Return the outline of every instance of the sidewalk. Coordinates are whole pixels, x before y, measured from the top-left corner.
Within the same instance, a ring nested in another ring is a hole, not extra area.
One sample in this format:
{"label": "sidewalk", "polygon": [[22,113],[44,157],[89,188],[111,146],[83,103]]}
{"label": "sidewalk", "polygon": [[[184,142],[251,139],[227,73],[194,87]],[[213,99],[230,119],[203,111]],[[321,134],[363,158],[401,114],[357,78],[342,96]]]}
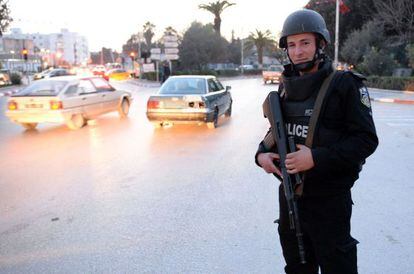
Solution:
{"label": "sidewalk", "polygon": [[373,88],[368,88],[370,93],[371,101],[374,101],[384,103],[410,104],[414,104],[414,92],[410,91],[385,90],[381,89]]}

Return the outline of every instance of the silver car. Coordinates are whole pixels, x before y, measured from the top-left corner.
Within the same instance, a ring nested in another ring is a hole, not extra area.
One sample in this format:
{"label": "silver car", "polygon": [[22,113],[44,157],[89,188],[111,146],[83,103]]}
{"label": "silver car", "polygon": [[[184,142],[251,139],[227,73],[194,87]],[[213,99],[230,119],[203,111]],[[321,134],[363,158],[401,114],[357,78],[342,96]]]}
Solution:
{"label": "silver car", "polygon": [[175,76],[169,77],[167,81],[162,85],[157,95],[150,96],[147,103],[147,118],[157,127],[171,123],[198,123],[205,122],[209,128],[217,128],[219,116],[224,115],[230,118],[232,110],[232,97],[230,92],[231,86],[224,87],[218,79],[213,76],[191,75],[185,76]]}
{"label": "silver car", "polygon": [[113,87],[106,81],[99,77],[83,77],[83,78],[68,76],[64,76],[36,81],[13,95],[8,100],[8,106],[6,112],[6,116],[12,121],[21,125],[27,129],[34,129],[38,123],[48,122],[65,123],[71,129],[78,129],[84,126],[88,119],[92,119],[102,114],[114,111],[118,111],[121,118],[127,117],[132,99],[130,92],[118,90]]}

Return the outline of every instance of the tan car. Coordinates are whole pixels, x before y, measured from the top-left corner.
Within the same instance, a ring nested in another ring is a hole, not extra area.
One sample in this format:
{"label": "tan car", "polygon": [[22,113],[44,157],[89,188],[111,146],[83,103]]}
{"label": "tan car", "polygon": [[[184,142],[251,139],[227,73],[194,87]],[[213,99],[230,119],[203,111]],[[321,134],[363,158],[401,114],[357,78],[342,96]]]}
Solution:
{"label": "tan car", "polygon": [[99,77],[85,77],[81,78],[72,76],[65,76],[36,81],[15,94],[8,99],[6,115],[10,120],[21,125],[27,129],[34,129],[38,123],[50,122],[55,123],[65,123],[71,129],[78,129],[84,126],[88,119],[92,119],[102,114],[114,111],[118,111],[121,118],[127,117],[132,99],[131,93],[115,89],[106,81]]}
{"label": "tan car", "polygon": [[264,84],[267,84],[268,82],[275,83],[280,83],[281,78],[283,70],[283,67],[279,65],[272,65],[267,69],[262,71],[262,73]]}

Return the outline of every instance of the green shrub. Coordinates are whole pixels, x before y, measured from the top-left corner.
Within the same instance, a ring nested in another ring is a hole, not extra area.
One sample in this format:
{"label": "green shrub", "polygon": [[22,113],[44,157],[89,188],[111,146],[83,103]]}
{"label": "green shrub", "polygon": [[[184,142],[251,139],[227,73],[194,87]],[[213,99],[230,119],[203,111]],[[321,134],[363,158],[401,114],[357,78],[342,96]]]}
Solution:
{"label": "green shrub", "polygon": [[382,76],[384,77],[376,76],[369,76],[367,79],[367,83],[366,83],[368,87],[383,89],[398,90],[407,90],[414,91],[414,77],[402,77]]}
{"label": "green shrub", "polygon": [[216,71],[212,70],[177,70],[175,71],[173,71],[173,75],[211,75],[216,76],[218,75]]}
{"label": "green shrub", "polygon": [[217,72],[218,76],[227,77],[238,76],[240,75],[240,71],[234,70],[217,70]]}
{"label": "green shrub", "polygon": [[[151,81],[155,81],[157,80],[156,77],[156,72],[146,72],[144,73],[143,74],[143,79],[146,79]],[[161,79],[160,77],[159,79]]]}
{"label": "green shrub", "polygon": [[20,74],[16,73],[11,73],[10,78],[12,84],[15,85],[20,85],[22,82],[22,78]]}
{"label": "green shrub", "polygon": [[253,69],[251,70],[244,70],[243,74],[246,75],[261,75],[262,73],[262,69]]}

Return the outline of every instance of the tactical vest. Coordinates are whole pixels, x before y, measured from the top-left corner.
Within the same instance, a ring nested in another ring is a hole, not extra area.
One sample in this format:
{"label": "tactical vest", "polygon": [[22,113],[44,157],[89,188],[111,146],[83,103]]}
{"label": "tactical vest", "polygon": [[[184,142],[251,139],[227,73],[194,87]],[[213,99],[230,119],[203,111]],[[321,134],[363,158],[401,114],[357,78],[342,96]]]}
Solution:
{"label": "tactical vest", "polygon": [[286,129],[288,136],[294,136],[295,142],[297,144],[304,144],[307,136],[310,117],[313,111],[316,99],[317,93],[318,92],[314,92],[311,96],[306,99],[302,101],[295,101],[283,99],[282,103],[283,113],[284,116]]}

